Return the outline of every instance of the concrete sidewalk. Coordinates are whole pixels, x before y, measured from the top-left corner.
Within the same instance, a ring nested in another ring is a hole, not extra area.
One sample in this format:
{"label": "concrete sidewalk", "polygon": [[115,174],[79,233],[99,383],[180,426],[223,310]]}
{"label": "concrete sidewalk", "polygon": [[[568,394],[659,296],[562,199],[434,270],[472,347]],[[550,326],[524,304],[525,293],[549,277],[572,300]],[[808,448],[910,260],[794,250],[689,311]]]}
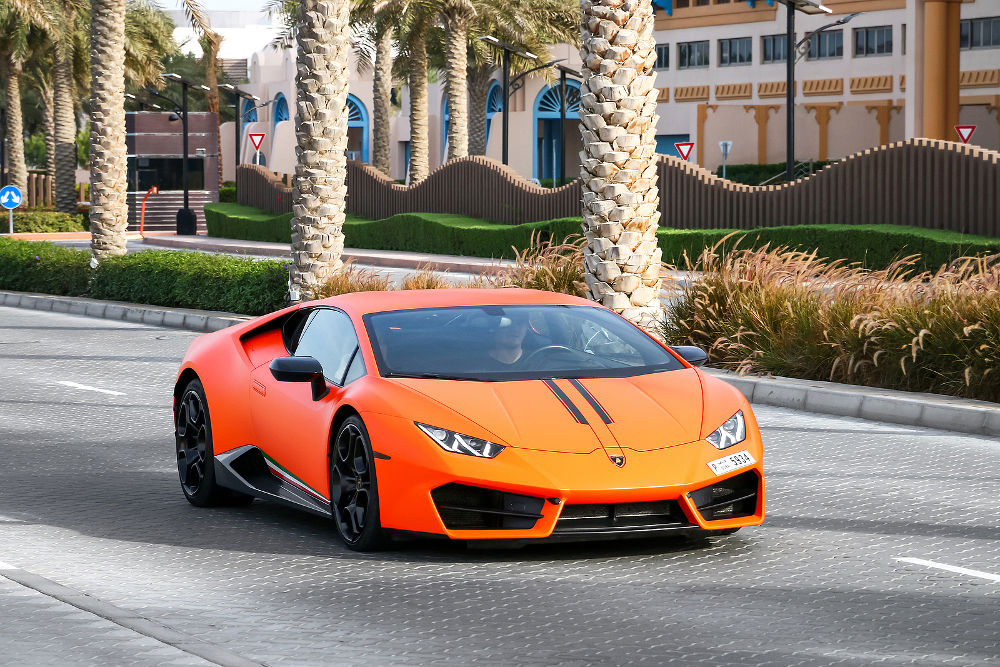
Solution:
{"label": "concrete sidewalk", "polygon": [[[423,269],[478,274],[496,274],[504,268],[513,265],[513,261],[497,259],[400,251],[345,248],[342,255],[343,261],[352,261],[365,266],[390,268]],[[290,244],[196,236],[163,235],[145,238],[141,243],[146,246],[220,253],[290,259]]]}
{"label": "concrete sidewalk", "polygon": [[[734,385],[753,403],[831,415],[851,417],[910,426],[918,426],[968,434],[1000,437],[1000,404],[933,394],[923,394],[834,383],[783,378],[741,376],[714,369],[705,370]],[[250,317],[227,313],[191,310],[80,298],[0,291],[0,306],[16,307],[81,315],[203,332],[214,331],[247,321]]]}

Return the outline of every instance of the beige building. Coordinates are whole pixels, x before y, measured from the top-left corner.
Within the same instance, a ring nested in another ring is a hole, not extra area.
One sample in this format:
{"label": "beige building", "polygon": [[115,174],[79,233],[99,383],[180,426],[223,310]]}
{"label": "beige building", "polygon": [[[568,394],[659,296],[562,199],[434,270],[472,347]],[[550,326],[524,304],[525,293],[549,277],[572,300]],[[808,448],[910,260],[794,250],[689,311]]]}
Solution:
{"label": "beige building", "polygon": [[[920,136],[958,141],[954,125],[977,125],[971,143],[1000,150],[1000,0],[825,0],[832,15],[798,16],[796,39],[853,13],[862,12],[846,23],[813,36],[796,64],[796,159],[803,160],[838,159],[873,146]],[[658,149],[674,155],[674,142],[691,141],[697,146],[691,159],[712,170],[721,163],[720,140],[733,141],[729,163],[776,163],[785,160],[785,6],[765,0],[656,0],[657,84],[661,94]],[[547,78],[531,77],[510,96],[510,165],[527,178],[548,179],[558,172],[564,136],[569,175],[575,175],[579,142],[576,82],[570,82],[570,119],[560,129],[558,80],[554,71]],[[252,162],[256,156],[245,135],[255,131],[266,135],[260,158],[275,172],[292,173],[294,166],[294,134],[289,114],[294,112],[294,51],[263,50],[251,57],[247,90],[260,96],[266,105],[255,111],[257,120],[244,126],[241,161]],[[352,158],[369,161],[372,78],[354,73],[351,80],[349,152]],[[432,168],[440,165],[445,154],[447,107],[442,82],[430,85],[430,158]],[[406,179],[409,133],[405,87],[392,122],[393,178]],[[492,86],[487,107],[487,155],[500,160],[502,99],[498,81]],[[565,45],[552,50],[569,67],[580,68],[578,51]],[[223,125],[224,157],[233,155],[232,124]],[[225,164],[227,179],[232,177],[232,160]]]}

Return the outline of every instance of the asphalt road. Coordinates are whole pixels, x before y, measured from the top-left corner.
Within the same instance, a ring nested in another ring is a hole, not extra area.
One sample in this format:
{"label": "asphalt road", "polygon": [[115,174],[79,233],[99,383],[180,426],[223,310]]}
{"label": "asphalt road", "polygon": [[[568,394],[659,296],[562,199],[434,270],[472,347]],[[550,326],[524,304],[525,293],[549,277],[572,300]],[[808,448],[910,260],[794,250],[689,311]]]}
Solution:
{"label": "asphalt road", "polygon": [[225,664],[506,664],[752,665],[901,664],[983,665],[1000,663],[1000,443],[988,439],[761,407],[758,411],[767,447],[768,518],[764,526],[704,542],[654,541],[536,547],[518,551],[469,551],[460,545],[420,543],[372,556],[345,551],[325,520],[259,501],[246,508],[201,510],[188,505],[178,488],[173,457],[170,392],[178,362],[194,333],[0,306],[0,664],[206,664],[203,658]]}

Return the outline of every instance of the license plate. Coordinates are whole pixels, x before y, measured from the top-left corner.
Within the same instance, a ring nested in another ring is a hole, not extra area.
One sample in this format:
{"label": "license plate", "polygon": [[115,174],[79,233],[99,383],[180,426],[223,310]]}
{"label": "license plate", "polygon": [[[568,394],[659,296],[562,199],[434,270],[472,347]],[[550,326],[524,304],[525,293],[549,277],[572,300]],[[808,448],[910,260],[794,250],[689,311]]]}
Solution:
{"label": "license plate", "polygon": [[707,463],[711,470],[718,476],[743,468],[754,465],[756,461],[752,455],[746,450],[743,450],[727,456]]}

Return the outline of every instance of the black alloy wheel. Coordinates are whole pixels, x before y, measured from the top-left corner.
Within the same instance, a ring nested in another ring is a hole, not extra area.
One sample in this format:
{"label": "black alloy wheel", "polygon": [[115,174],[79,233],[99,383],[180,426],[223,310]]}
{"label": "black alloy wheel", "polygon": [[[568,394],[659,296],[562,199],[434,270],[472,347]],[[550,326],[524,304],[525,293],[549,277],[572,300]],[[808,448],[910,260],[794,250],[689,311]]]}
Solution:
{"label": "black alloy wheel", "polygon": [[203,386],[199,380],[193,380],[187,384],[175,409],[175,436],[177,469],[182,490],[187,500],[196,506],[205,507],[226,504],[246,504],[253,501],[253,497],[223,488],[216,484],[215,478],[211,423]]}
{"label": "black alloy wheel", "polygon": [[331,510],[338,533],[350,549],[360,551],[374,550],[382,545],[384,541],[379,519],[379,506],[374,461],[367,431],[362,420],[356,416],[351,416],[341,425],[335,437],[330,455],[330,476]]}

